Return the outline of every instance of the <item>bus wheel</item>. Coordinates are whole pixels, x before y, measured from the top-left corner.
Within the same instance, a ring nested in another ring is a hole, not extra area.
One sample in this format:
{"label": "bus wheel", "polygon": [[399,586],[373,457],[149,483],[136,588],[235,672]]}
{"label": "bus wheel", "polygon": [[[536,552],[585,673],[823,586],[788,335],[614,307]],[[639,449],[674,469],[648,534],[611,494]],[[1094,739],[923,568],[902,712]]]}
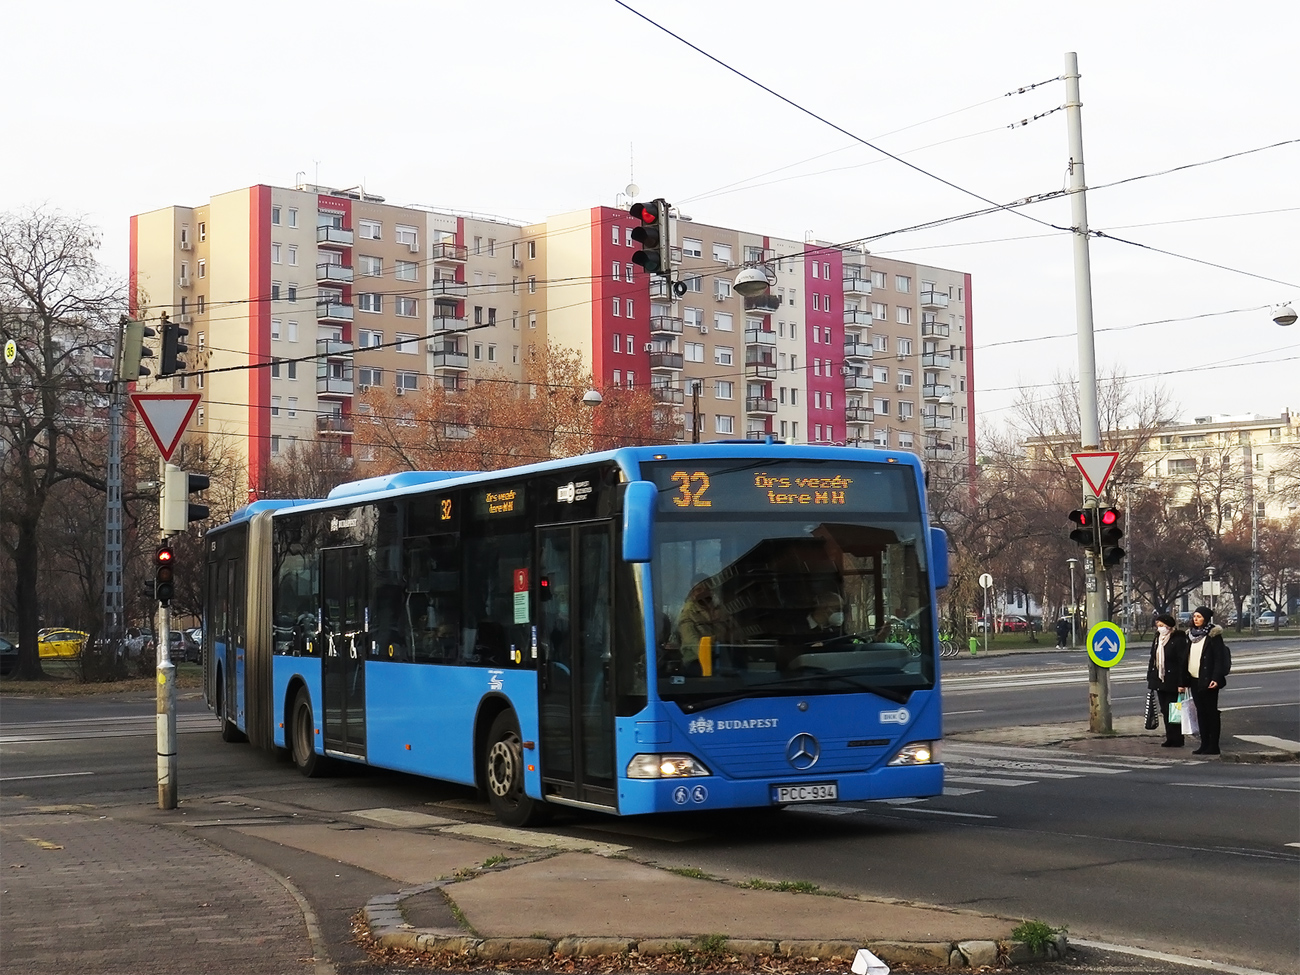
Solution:
{"label": "bus wheel", "polygon": [[318,777],[325,773],[325,759],[316,753],[314,746],[314,722],[310,696],[306,688],[300,688],[295,698],[291,714],[291,727],[290,750],[294,762],[300,771],[309,778]]}
{"label": "bus wheel", "polygon": [[221,737],[224,742],[235,743],[247,741],[247,736],[239,730],[236,724],[228,717],[224,690],[218,690],[217,710],[221,723]]}
{"label": "bus wheel", "polygon": [[517,720],[513,711],[507,710],[498,715],[491,724],[486,755],[485,777],[490,805],[497,818],[507,826],[527,826],[540,824],[549,818],[550,809],[542,802],[526,795],[524,789],[524,765],[522,743]]}

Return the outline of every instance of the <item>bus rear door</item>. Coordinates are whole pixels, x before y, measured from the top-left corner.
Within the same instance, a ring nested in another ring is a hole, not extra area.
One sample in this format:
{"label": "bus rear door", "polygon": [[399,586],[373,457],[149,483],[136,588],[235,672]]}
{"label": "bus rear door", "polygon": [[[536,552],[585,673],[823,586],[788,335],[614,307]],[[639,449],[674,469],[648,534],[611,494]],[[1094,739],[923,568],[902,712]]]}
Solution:
{"label": "bus rear door", "polygon": [[612,575],[613,531],[609,521],[539,530],[539,566],[540,576],[538,626],[540,679],[541,765],[545,795],[610,809],[617,808],[611,663]]}

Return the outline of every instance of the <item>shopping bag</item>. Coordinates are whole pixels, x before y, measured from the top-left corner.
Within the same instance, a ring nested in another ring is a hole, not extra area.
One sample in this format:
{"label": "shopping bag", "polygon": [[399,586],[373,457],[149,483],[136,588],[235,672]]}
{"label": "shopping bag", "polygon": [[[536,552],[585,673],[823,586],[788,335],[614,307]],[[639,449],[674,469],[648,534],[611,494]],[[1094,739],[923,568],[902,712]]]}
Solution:
{"label": "shopping bag", "polygon": [[1199,735],[1199,727],[1198,714],[1192,696],[1188,694],[1182,696],[1182,722],[1184,735]]}
{"label": "shopping bag", "polygon": [[[1170,703],[1168,710],[1168,724],[1181,724],[1182,720],[1182,708],[1183,700],[1181,696],[1180,698]],[[1184,734],[1188,733],[1184,728]]]}
{"label": "shopping bag", "polygon": [[1148,694],[1145,715],[1145,730],[1156,730],[1159,726],[1159,712],[1158,708],[1157,695],[1155,690],[1150,690]]}

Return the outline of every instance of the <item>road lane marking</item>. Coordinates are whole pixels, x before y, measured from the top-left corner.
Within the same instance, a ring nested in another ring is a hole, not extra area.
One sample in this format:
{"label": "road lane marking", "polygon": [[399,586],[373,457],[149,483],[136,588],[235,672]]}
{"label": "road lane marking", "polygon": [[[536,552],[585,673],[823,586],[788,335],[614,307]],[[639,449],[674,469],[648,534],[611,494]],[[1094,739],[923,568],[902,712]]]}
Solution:
{"label": "road lane marking", "polygon": [[954,782],[966,784],[1007,786],[1019,786],[1035,784],[1036,780],[1024,780],[976,776],[953,775],[945,773],[945,782]]}
{"label": "road lane marking", "polygon": [[1070,937],[1070,943],[1102,950],[1191,967],[1206,969],[1230,975],[1275,975],[1266,971],[1238,966],[1207,959],[1196,958],[1122,945]]}
{"label": "road lane marking", "polygon": [[1178,786],[1199,788],[1228,789],[1247,791],[1275,791],[1300,793],[1300,787],[1274,786],[1250,786],[1195,782],[1171,782],[1169,786]]}
{"label": "road lane marking", "polygon": [[943,716],[946,717],[961,715],[977,714],[984,713],[984,709],[971,709],[973,710],[951,711],[947,711],[943,712]]}
{"label": "road lane marking", "polygon": [[43,774],[20,776],[12,776],[0,777],[0,782],[10,782],[41,779],[47,779],[95,775],[97,773],[90,771]]}
{"label": "road lane marking", "polygon": [[907,811],[936,815],[966,818],[991,819],[999,818],[994,815],[960,812],[934,809],[925,807],[915,806],[905,807]]}
{"label": "road lane marking", "polygon": [[1287,751],[1300,752],[1300,741],[1287,740],[1279,737],[1263,735],[1235,735],[1236,739]]}

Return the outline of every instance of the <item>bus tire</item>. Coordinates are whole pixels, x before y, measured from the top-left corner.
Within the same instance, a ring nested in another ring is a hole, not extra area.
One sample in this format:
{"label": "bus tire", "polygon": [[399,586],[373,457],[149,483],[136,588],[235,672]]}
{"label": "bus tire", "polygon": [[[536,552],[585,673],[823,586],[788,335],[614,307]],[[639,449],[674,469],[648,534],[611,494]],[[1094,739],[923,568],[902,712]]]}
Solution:
{"label": "bus tire", "polygon": [[218,689],[218,713],[221,723],[221,737],[224,743],[238,743],[247,741],[247,737],[228,716],[227,711],[224,689]]}
{"label": "bus tire", "polygon": [[295,697],[290,716],[290,731],[289,750],[295,764],[303,775],[309,778],[320,777],[326,773],[327,760],[315,751],[314,744],[315,735],[313,714],[310,695],[306,688],[302,686]]}
{"label": "bus tire", "polygon": [[524,764],[522,742],[517,719],[513,711],[507,710],[497,715],[490,728],[485,755],[484,781],[486,785],[489,803],[498,820],[508,826],[536,826],[549,818],[550,810],[545,803],[528,796],[524,789]]}

